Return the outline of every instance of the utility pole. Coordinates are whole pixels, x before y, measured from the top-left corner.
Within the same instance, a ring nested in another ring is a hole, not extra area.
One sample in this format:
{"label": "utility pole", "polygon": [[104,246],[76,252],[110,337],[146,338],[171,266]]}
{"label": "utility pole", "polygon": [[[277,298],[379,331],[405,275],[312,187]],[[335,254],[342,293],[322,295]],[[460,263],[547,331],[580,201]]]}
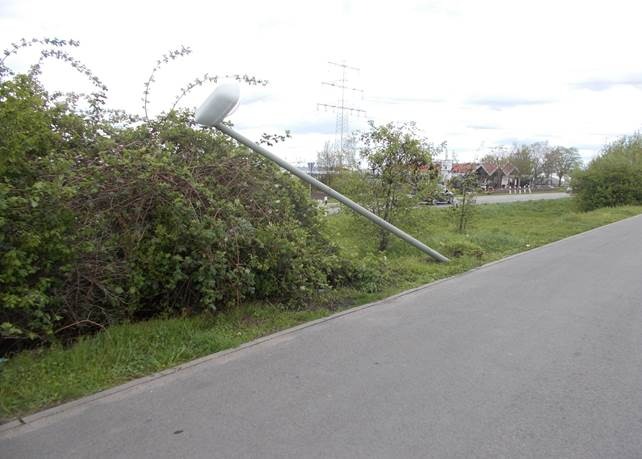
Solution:
{"label": "utility pole", "polygon": [[347,86],[348,81],[347,74],[350,71],[360,72],[360,68],[352,67],[344,63],[327,62],[332,66],[340,68],[340,79],[335,81],[322,82],[322,84],[341,90],[337,105],[332,104],[318,103],[317,108],[322,108],[332,110],[336,112],[336,119],[335,136],[339,139],[337,143],[338,150],[344,154],[345,145],[344,141],[345,137],[349,132],[349,115],[353,114],[365,116],[365,111],[357,107],[346,106],[346,91],[359,93],[363,96],[363,90],[361,89]]}

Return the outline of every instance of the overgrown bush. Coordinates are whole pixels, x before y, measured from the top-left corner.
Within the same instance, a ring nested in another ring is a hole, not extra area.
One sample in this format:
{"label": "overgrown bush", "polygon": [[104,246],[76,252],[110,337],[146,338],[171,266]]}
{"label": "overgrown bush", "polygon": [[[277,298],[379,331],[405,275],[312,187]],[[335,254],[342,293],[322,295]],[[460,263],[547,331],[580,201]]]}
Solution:
{"label": "overgrown bush", "polygon": [[393,280],[393,276],[390,270],[390,263],[385,255],[378,254],[376,255],[371,254],[360,258],[356,263],[355,276],[355,282],[359,285],[360,289],[366,292],[371,293],[379,291],[389,286]]}
{"label": "overgrown bush", "polygon": [[611,207],[629,204],[633,205],[642,203],[642,136],[639,132],[630,136],[626,136],[605,147],[601,155],[594,159],[585,170],[576,171],[573,177],[572,184],[578,205],[583,210],[590,210],[602,207]]}
{"label": "overgrown bush", "polygon": [[112,323],[223,308],[246,299],[265,298],[288,303],[303,301],[320,290],[350,282],[356,275],[353,267],[338,256],[337,249],[320,233],[321,218],[302,184],[268,161],[211,130],[196,128],[190,111],[172,111],[148,122],[119,114],[79,108],[78,97],[61,97],[43,90],[34,74],[13,76],[0,82],[0,320],[1,352],[90,332]]}

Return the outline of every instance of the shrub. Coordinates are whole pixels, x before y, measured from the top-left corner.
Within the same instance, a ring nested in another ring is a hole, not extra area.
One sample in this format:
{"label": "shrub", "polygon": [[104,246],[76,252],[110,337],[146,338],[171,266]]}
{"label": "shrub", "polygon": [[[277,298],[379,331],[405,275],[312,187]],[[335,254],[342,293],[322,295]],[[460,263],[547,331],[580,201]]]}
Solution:
{"label": "shrub", "polygon": [[355,282],[359,286],[362,291],[369,293],[380,291],[389,286],[393,279],[390,269],[390,263],[385,255],[377,254],[375,255],[371,254],[360,258],[356,263],[356,268],[354,272]]}
{"label": "shrub", "polygon": [[477,190],[477,176],[473,173],[469,173],[462,177],[457,177],[453,184],[461,194],[461,198],[456,201],[449,209],[451,219],[454,224],[455,230],[460,233],[464,233],[473,221],[476,213],[475,200],[475,194]]}
{"label": "shrub", "polygon": [[576,196],[577,202],[581,210],[590,210],[602,207],[611,207],[630,204],[634,205],[642,203],[642,135],[637,133],[631,136],[626,136],[605,147],[601,155],[592,161],[586,170],[577,171],[573,176],[572,186]]}
{"label": "shrub", "polygon": [[33,78],[18,76],[0,83],[0,332],[2,353],[39,343],[72,337],[118,322],[224,308],[245,299],[267,298],[292,304],[312,296],[319,290],[345,284],[356,278],[354,268],[338,256],[337,248],[320,234],[321,216],[309,199],[305,187],[271,163],[213,131],[196,128],[190,111],[173,111],[152,121],[133,123],[86,115],[68,101],[61,101],[44,91]]}

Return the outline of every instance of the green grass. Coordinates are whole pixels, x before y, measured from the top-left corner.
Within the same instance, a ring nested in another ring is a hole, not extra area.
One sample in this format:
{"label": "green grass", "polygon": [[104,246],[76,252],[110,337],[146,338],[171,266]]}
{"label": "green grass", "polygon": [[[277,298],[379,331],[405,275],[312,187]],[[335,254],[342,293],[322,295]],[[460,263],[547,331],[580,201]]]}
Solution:
{"label": "green grass", "polygon": [[0,364],[0,419],[20,416],[50,406],[102,390],[138,377],[150,374],[211,353],[234,347],[261,336],[311,320],[326,316],[337,310],[336,305],[357,305],[380,299],[403,290],[459,273],[488,262],[631,216],[642,213],[642,205],[603,209],[585,213],[574,212],[572,200],[536,201],[478,206],[473,225],[466,234],[455,234],[449,218],[449,208],[415,208],[398,224],[406,231],[452,259],[448,264],[437,263],[401,241],[394,238],[386,254],[376,252],[376,228],[362,219],[358,219],[345,212],[327,218],[327,234],[342,248],[344,255],[360,263],[373,267],[371,283],[366,280],[359,290],[347,289],[328,293],[320,305],[297,311],[273,305],[255,303],[214,315],[156,320],[114,326],[94,336],[85,338],[68,348],[55,347],[22,353]]}
{"label": "green grass", "polygon": [[[487,253],[486,259],[493,259],[526,250],[527,243],[531,248],[625,218],[642,213],[642,206],[630,206],[600,209],[592,212],[582,213],[574,211],[573,201],[568,199],[555,200],[528,201],[505,204],[488,204],[477,206],[473,223],[464,234],[454,233],[454,226],[448,216],[450,209],[437,207],[425,207],[413,209],[407,217],[398,222],[398,226],[429,245],[437,249],[448,242],[465,240],[479,244]],[[339,215],[328,217],[331,222],[329,233],[338,244],[346,249],[349,254],[361,256],[375,252],[376,242],[374,225],[354,217],[346,212]],[[386,254],[390,258],[424,258],[414,248],[397,239],[392,239],[390,247]],[[360,231],[354,231],[358,225]],[[367,233],[368,237],[363,237],[363,233]]]}
{"label": "green grass", "polygon": [[95,336],[85,338],[66,349],[56,347],[21,353],[0,366],[0,419],[18,416],[102,390],[130,380],[162,370],[196,358],[222,350],[235,347],[264,335],[328,315],[330,311],[323,309],[300,311],[285,310],[277,306],[252,304],[225,313],[186,318],[158,319],[132,324],[125,324],[113,326]]}
{"label": "green grass", "polygon": [[[413,247],[396,238],[391,239],[391,244],[385,255],[391,275],[382,294],[388,295],[468,270],[477,266],[543,245],[587,230],[642,213],[642,206],[630,206],[600,209],[592,212],[583,213],[575,211],[572,199],[516,202],[508,204],[491,204],[477,206],[473,223],[465,234],[455,233],[452,221],[449,217],[450,208],[425,207],[415,209],[397,225],[429,246],[450,258],[452,262],[445,264],[433,262]],[[362,259],[376,253],[377,238],[375,226],[345,212],[330,218],[329,236],[345,250],[346,255],[356,260]]]}

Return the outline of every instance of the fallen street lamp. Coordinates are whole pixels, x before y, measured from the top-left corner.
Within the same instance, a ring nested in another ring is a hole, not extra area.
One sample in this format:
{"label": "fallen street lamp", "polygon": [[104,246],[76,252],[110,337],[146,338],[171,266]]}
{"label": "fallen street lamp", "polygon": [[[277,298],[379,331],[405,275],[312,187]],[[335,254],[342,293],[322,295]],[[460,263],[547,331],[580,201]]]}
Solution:
{"label": "fallen street lamp", "polygon": [[203,126],[214,127],[256,152],[279,165],[279,166],[347,206],[364,217],[400,238],[435,259],[442,262],[448,262],[449,259],[393,225],[319,181],[271,153],[266,149],[223,124],[225,117],[233,111],[239,104],[240,91],[238,85],[234,83],[225,83],[218,86],[199,108],[196,112],[195,118],[197,123]]}

